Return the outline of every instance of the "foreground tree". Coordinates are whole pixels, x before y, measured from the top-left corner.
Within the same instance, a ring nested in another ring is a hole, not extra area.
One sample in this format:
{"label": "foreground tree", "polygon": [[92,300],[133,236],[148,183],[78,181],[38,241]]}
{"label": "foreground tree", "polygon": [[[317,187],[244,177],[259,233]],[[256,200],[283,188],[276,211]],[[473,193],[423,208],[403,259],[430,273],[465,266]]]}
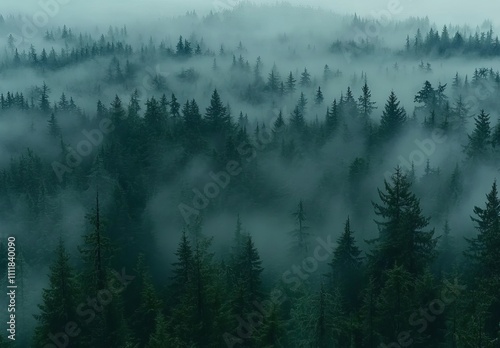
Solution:
{"label": "foreground tree", "polygon": [[[74,320],[78,294],[76,278],[74,272],[69,263],[69,256],[61,238],[55,252],[55,259],[53,264],[50,268],[51,273],[49,277],[49,283],[48,288],[42,290],[42,295],[43,303],[37,306],[40,310],[40,314],[34,315],[37,322],[34,339],[35,346],[45,346],[50,340],[49,335],[65,331],[66,324]],[[77,339],[71,339],[66,347],[83,347],[79,343]]]}
{"label": "foreground tree", "polygon": [[420,274],[427,267],[434,257],[437,240],[434,236],[434,230],[424,231],[429,223],[429,218],[423,217],[418,198],[410,191],[411,183],[400,167],[397,167],[395,172],[392,176],[392,184],[384,180],[385,192],[378,191],[381,204],[373,203],[375,214],[383,221],[376,221],[379,231],[379,237],[373,241],[375,246],[370,257],[372,270],[377,274],[392,268],[397,264],[413,275]]}
{"label": "foreground tree", "polygon": [[495,181],[492,186],[491,190],[486,197],[487,199],[485,209],[475,206],[473,211],[476,217],[471,217],[472,221],[476,224],[476,228],[478,232],[477,236],[471,239],[467,239],[469,246],[466,254],[477,264],[477,271],[484,275],[485,278],[494,277],[500,277],[500,201],[498,197],[497,183]]}

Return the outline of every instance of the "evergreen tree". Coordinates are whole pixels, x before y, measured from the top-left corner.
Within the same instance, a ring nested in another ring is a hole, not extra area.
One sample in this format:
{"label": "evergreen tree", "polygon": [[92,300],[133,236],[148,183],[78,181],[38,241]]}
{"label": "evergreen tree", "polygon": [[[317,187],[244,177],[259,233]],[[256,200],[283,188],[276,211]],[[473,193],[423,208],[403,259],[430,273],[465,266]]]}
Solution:
{"label": "evergreen tree", "polygon": [[275,64],[268,77],[268,80],[267,87],[271,92],[272,93],[276,93],[279,91],[280,85],[280,77]]}
{"label": "evergreen tree", "polygon": [[61,135],[61,129],[59,125],[56,117],[54,113],[52,113],[50,118],[48,122],[49,133],[51,137],[55,138],[59,138]]}
{"label": "evergreen tree", "polygon": [[315,101],[316,105],[321,105],[323,103],[324,99],[323,92],[322,94],[321,87],[318,87],[318,89],[316,93]]}
{"label": "evergreen tree", "polygon": [[50,90],[46,83],[44,82],[42,86],[41,91],[39,102],[39,106],[41,111],[45,114],[48,115],[51,109],[50,105],[49,96]]}
{"label": "evergreen tree", "polygon": [[455,265],[456,258],[454,238],[451,235],[451,231],[448,220],[446,220],[444,225],[442,234],[437,248],[438,256],[436,262],[438,269],[438,274],[442,277],[447,276],[451,274]]}
{"label": "evergreen tree", "polygon": [[345,224],[344,231],[337,241],[337,246],[333,254],[333,258],[329,265],[331,269],[331,275],[332,285],[339,290],[340,295],[344,303],[344,310],[355,310],[359,302],[358,296],[361,283],[361,270],[362,262],[360,257],[361,253],[360,249],[356,245],[355,240],[351,229],[349,216]]}
{"label": "evergreen tree", "polygon": [[264,321],[261,328],[259,328],[258,333],[257,341],[256,343],[258,347],[270,348],[275,347],[279,347],[283,346],[283,341],[286,336],[286,330],[284,321],[281,319],[280,308],[274,305],[272,305],[267,316]]}
{"label": "evergreen tree", "polygon": [[[34,316],[37,321],[37,325],[35,329],[34,340],[35,346],[44,346],[50,342],[50,334],[57,332],[64,332],[67,324],[76,318],[76,311],[78,291],[77,283],[74,271],[69,263],[69,256],[61,238],[55,252],[55,259],[50,269],[49,283],[48,288],[42,290],[42,295],[43,303],[38,306],[40,313]],[[67,347],[83,347],[79,343],[77,338],[71,338]]]}
{"label": "evergreen tree", "polygon": [[100,290],[105,289],[107,274],[107,268],[110,250],[110,241],[108,237],[104,235],[101,218],[99,198],[99,192],[96,195],[96,205],[93,213],[87,214],[86,218],[92,229],[91,231],[84,236],[84,246],[78,248],[87,265],[87,270],[85,276],[85,282],[90,289]]}
{"label": "evergreen tree", "polygon": [[459,96],[451,110],[452,119],[451,122],[452,122],[451,127],[460,133],[465,133],[467,120],[469,117],[469,109],[463,100],[462,95]]}
{"label": "evergreen tree", "polygon": [[261,274],[263,270],[262,265],[261,267],[262,262],[250,234],[243,237],[243,243],[241,246],[240,254],[238,255],[236,267],[236,282],[242,292],[244,305],[243,306],[244,311],[251,311],[254,301],[260,301],[262,298],[263,292],[262,294]]}
{"label": "evergreen tree", "polygon": [[170,107],[170,114],[172,117],[174,123],[175,125],[180,117],[179,109],[180,111],[180,105],[175,95],[175,94],[172,93],[170,102],[168,104]]}
{"label": "evergreen tree", "polygon": [[295,218],[296,226],[297,226],[291,233],[293,240],[292,248],[292,252],[297,256],[304,256],[308,253],[310,246],[309,244],[310,234],[308,231],[309,227],[305,225],[306,217],[302,200],[301,200],[296,211],[291,215]]}
{"label": "evergreen tree", "polygon": [[283,116],[282,110],[280,110],[278,117],[275,121],[273,125],[273,129],[272,130],[275,137],[276,138],[279,134],[283,132],[286,125]]}
{"label": "evergreen tree", "polygon": [[69,103],[64,92],[63,92],[60,98],[60,100],[58,104],[60,110],[64,112],[68,111],[69,109]]}
{"label": "evergreen tree", "polygon": [[231,121],[228,115],[226,107],[223,104],[217,91],[218,90],[214,90],[210,103],[210,106],[206,109],[205,120],[208,128],[211,132],[215,132],[226,131],[230,129],[231,125]]}
{"label": "evergreen tree", "polygon": [[485,209],[475,206],[473,211],[476,217],[470,217],[475,224],[478,231],[478,235],[472,239],[468,239],[469,247],[467,253],[477,264],[477,271],[484,275],[485,278],[489,277],[500,276],[500,270],[500,203],[496,181],[494,181],[491,190],[486,197],[487,199]]}
{"label": "evergreen tree", "polygon": [[178,347],[180,342],[174,343],[170,336],[168,328],[167,321],[164,315],[159,311],[158,312],[155,319],[155,329],[153,333],[149,338],[149,341],[145,347],[148,348],[171,348]]}
{"label": "evergreen tree", "polygon": [[147,133],[151,139],[159,139],[163,137],[167,134],[167,123],[168,121],[165,112],[162,112],[161,105],[154,97],[150,97],[152,98],[146,101],[146,110],[144,116],[144,122],[146,129]]}
{"label": "evergreen tree", "polygon": [[323,73],[323,80],[326,82],[330,80],[333,76],[333,74],[328,65],[325,65]]}
{"label": "evergreen tree", "polygon": [[375,247],[370,256],[372,270],[379,274],[383,271],[393,268],[396,264],[403,267],[411,274],[416,275],[420,274],[433,259],[437,241],[434,237],[434,230],[424,231],[429,223],[429,218],[423,217],[419,201],[415,195],[410,189],[411,185],[406,175],[402,171],[398,166],[391,179],[391,184],[384,179],[385,193],[377,190],[382,204],[373,203],[376,215],[384,221],[376,221],[379,231],[379,237],[373,241]]}
{"label": "evergreen tree", "polygon": [[[112,276],[109,270],[111,254],[111,246],[109,238],[105,236],[100,211],[99,196],[97,193],[96,198],[96,206],[94,212],[86,216],[92,230],[84,236],[84,245],[78,248],[85,263],[85,269],[82,277],[82,281],[85,285],[85,291],[91,293],[97,294],[100,292],[107,291],[107,285]],[[122,303],[119,293],[111,293],[112,301],[106,305],[97,298],[96,301],[100,309],[95,315],[92,320],[88,321],[81,338],[83,343],[87,346],[99,348],[124,345],[129,338],[125,321],[123,315]]]}
{"label": "evergreen tree", "polygon": [[413,290],[414,288],[414,282],[412,276],[404,266],[400,265],[396,262],[391,268],[384,272],[386,280],[376,301],[375,309],[377,314],[376,331],[380,337],[382,342],[389,346],[389,342],[398,340],[398,335],[406,329],[408,320],[410,318],[415,307]]}
{"label": "evergreen tree", "polygon": [[301,74],[300,83],[301,87],[310,87],[311,85],[311,76],[307,70],[307,68],[305,68],[303,73]]}
{"label": "evergreen tree", "polygon": [[303,112],[299,104],[294,109],[291,115],[290,121],[290,125],[293,130],[300,133],[305,127],[306,125]]}
{"label": "evergreen tree", "polygon": [[353,119],[357,119],[358,115],[358,108],[357,103],[354,98],[352,91],[350,87],[348,87],[345,99],[342,108],[343,115],[344,115],[349,118],[347,119],[349,120]]}
{"label": "evergreen tree", "polygon": [[453,79],[452,85],[452,89],[455,94],[458,94],[460,91],[462,87],[462,82],[460,77],[458,73],[458,71],[455,75],[455,76]]}
{"label": "evergreen tree", "polygon": [[186,286],[190,283],[192,275],[193,263],[193,251],[190,243],[187,237],[185,228],[184,230],[183,228],[181,240],[175,254],[178,260],[172,265],[175,267],[173,271],[174,274],[172,279],[173,299],[179,298],[186,290]]}
{"label": "evergreen tree", "polygon": [[436,97],[437,92],[432,86],[432,85],[429,81],[425,81],[423,88],[418,92],[414,99],[414,102],[423,104],[424,108],[429,112],[436,109],[437,101],[437,95]]}
{"label": "evergreen tree", "polygon": [[380,127],[379,132],[382,139],[387,140],[391,139],[398,135],[402,130],[407,120],[406,112],[403,107],[399,107],[400,103],[397,98],[394,92],[392,91],[386,104],[382,115]]}
{"label": "evergreen tree", "polygon": [[305,292],[302,296],[294,301],[290,313],[290,329],[287,335],[292,346],[305,347],[313,347],[324,348],[340,346],[339,341],[339,337],[342,333],[342,314],[337,294],[333,295],[326,291],[321,284],[319,291],[313,293],[309,291]]}
{"label": "evergreen tree", "polygon": [[139,293],[134,304],[136,307],[131,317],[130,321],[132,325],[135,336],[137,339],[140,346],[145,346],[148,342],[150,336],[154,335],[156,331],[159,312],[163,305],[157,293],[150,273],[146,265],[144,255],[140,253],[137,263],[135,271],[138,275],[135,281],[136,288],[134,289]]}
{"label": "evergreen tree", "polygon": [[481,110],[480,114],[475,118],[475,128],[471,135],[467,135],[469,140],[467,145],[465,148],[465,152],[469,159],[478,160],[483,160],[487,159],[490,151],[491,138],[490,140],[491,132],[489,114],[486,114],[484,110]]}
{"label": "evergreen tree", "polygon": [[176,53],[179,57],[180,56],[184,55],[185,52],[184,45],[183,37],[181,36],[180,35],[176,48],[177,49]]}
{"label": "evergreen tree", "polygon": [[336,99],[335,98],[332,104],[331,109],[328,109],[327,112],[325,124],[327,135],[331,135],[337,129],[340,122],[339,117],[339,107],[338,107]]}
{"label": "evergreen tree", "polygon": [[359,113],[363,119],[366,125],[370,120],[371,115],[376,107],[373,105],[377,104],[371,100],[371,92],[367,84],[367,83],[366,79],[365,82],[362,88],[362,95],[359,97],[358,102]]}
{"label": "evergreen tree", "polygon": [[286,82],[286,90],[288,94],[292,94],[295,92],[296,88],[296,80],[293,75],[291,71],[290,72]]}

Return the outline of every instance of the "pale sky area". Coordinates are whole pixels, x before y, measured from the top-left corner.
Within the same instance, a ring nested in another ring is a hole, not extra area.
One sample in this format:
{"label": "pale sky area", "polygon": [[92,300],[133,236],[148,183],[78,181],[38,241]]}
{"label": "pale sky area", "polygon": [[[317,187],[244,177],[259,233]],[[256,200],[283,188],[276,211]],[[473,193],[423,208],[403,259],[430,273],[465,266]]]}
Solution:
{"label": "pale sky area", "polygon": [[[142,15],[157,18],[175,14],[182,14],[189,10],[195,10],[200,14],[204,14],[213,9],[217,9],[222,7],[229,8],[237,4],[240,0],[106,0],[30,0],[14,1],[1,0],[0,13],[16,12],[23,11],[34,14],[41,9],[41,3],[61,2],[59,13],[52,19],[58,22],[85,19],[86,23],[98,22],[101,18],[110,21],[124,22],[132,16],[137,19]],[[381,13],[390,14],[391,19],[401,19],[412,16],[429,16],[430,20],[439,24],[453,23],[458,24],[467,23],[473,25],[481,24],[485,19],[490,19],[497,27],[500,23],[497,16],[492,15],[500,13],[500,1],[488,0],[462,1],[450,0],[347,0],[340,1],[330,0],[287,0],[291,3],[304,6],[320,7],[342,13],[352,13],[356,12],[364,16],[373,16],[380,17]],[[256,3],[274,3],[274,1],[258,0],[252,0]]]}

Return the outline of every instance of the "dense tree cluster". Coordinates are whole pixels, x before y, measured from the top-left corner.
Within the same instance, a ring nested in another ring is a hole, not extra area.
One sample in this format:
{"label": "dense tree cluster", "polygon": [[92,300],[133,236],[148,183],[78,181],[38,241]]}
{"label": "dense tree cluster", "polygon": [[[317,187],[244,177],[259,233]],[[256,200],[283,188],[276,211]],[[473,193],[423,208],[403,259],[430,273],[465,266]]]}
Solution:
{"label": "dense tree cluster", "polygon": [[500,41],[497,35],[495,35],[492,28],[485,32],[478,32],[466,34],[462,31],[458,30],[454,33],[450,33],[448,28],[445,24],[440,33],[436,28],[430,28],[424,36],[419,28],[412,39],[409,34],[406,39],[405,48],[406,54],[420,56],[431,55],[448,57],[462,54],[473,55],[484,57],[500,56]]}
{"label": "dense tree cluster", "polygon": [[[113,98],[92,94],[93,109],[66,90],[60,94],[45,82],[26,90],[0,91],[0,120],[18,120],[29,138],[41,139],[49,150],[25,147],[0,169],[0,220],[24,232],[18,235],[18,282],[39,280],[38,272],[49,271],[43,290],[26,289],[38,303],[31,323],[19,326],[18,347],[38,346],[95,347],[151,348],[218,347],[498,347],[500,343],[500,201],[496,180],[489,183],[483,204],[467,205],[481,178],[481,169],[496,170],[500,152],[500,123],[492,118],[500,105],[500,72],[480,66],[469,76],[458,73],[447,82],[432,83],[431,68],[420,59],[429,54],[449,55],[461,52],[496,55],[497,40],[491,31],[464,39],[458,32],[452,38],[445,26],[440,36],[433,28],[424,40],[419,30],[413,42],[407,41],[407,54],[414,56],[421,88],[408,96],[389,88],[384,103],[375,102],[371,88],[382,87],[363,72],[336,96],[328,92],[330,84],[343,82],[341,71],[322,62],[319,75],[310,67],[280,69],[280,62],[252,58],[241,41],[235,49],[225,43],[215,49],[196,37],[176,36],[175,44],[148,42],[137,48],[128,43],[128,28],[111,28],[97,39],[88,34],[77,34],[65,26],[56,31],[48,30],[43,38],[48,45],[65,44],[61,51],[31,48],[20,52],[10,36],[1,72],[31,70],[41,77],[96,59],[104,63],[99,83],[114,93]],[[152,87],[147,96],[134,87],[140,66],[166,61],[181,66],[180,73],[166,76],[157,71],[147,73]],[[386,158],[398,145],[415,139],[412,133],[428,137],[415,142],[425,155],[405,157],[398,166]],[[432,156],[437,140],[445,138],[458,144],[453,163],[440,166]],[[377,44],[336,41],[328,52],[373,52]],[[343,215],[332,223],[331,202],[341,197]],[[265,242],[288,251],[282,260],[265,248]],[[286,218],[276,225],[263,216],[284,213]],[[231,219],[230,228],[213,222],[220,215]],[[224,77],[225,86],[205,82],[212,76]],[[259,229],[268,224],[274,234],[262,238]],[[258,225],[250,223],[245,216],[260,212]],[[170,255],[158,245],[165,240],[173,247]],[[19,300],[20,317],[32,316]],[[195,68],[194,61],[208,63],[206,71]],[[314,177],[318,186],[300,191]],[[352,25],[361,27],[368,23],[356,17]],[[4,241],[0,241],[0,258],[6,256]],[[461,218],[465,211],[472,216],[467,222]],[[263,115],[248,115],[258,107]],[[176,211],[162,221],[167,209]],[[2,332],[0,347],[8,346]],[[162,220],[160,232],[154,220]],[[229,100],[241,101],[236,108]]]}

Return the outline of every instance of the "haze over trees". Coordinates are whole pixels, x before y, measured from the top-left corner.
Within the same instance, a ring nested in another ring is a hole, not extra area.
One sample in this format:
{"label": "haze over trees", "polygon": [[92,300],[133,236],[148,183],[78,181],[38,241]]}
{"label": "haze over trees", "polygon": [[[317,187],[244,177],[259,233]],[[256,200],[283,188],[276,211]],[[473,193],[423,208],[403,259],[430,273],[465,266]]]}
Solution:
{"label": "haze over trees", "polygon": [[[474,29],[459,24],[438,28],[427,17],[393,21],[381,27],[377,38],[365,33],[374,20],[282,4],[267,6],[241,4],[229,10],[201,16],[193,12],[167,20],[98,28],[87,25],[49,25],[28,44],[13,35],[21,20],[11,13],[0,16],[0,36],[5,37],[0,57],[0,258],[7,263],[6,236],[16,235],[17,329],[15,342],[3,331],[0,335],[0,347],[319,347],[499,347],[500,341],[500,199],[497,186],[500,154],[500,68],[496,60],[500,47],[492,24]],[[1,284],[7,288],[7,267],[1,267]],[[2,310],[0,320],[6,324],[9,314]],[[1,296],[0,305],[7,309],[7,297]]]}

